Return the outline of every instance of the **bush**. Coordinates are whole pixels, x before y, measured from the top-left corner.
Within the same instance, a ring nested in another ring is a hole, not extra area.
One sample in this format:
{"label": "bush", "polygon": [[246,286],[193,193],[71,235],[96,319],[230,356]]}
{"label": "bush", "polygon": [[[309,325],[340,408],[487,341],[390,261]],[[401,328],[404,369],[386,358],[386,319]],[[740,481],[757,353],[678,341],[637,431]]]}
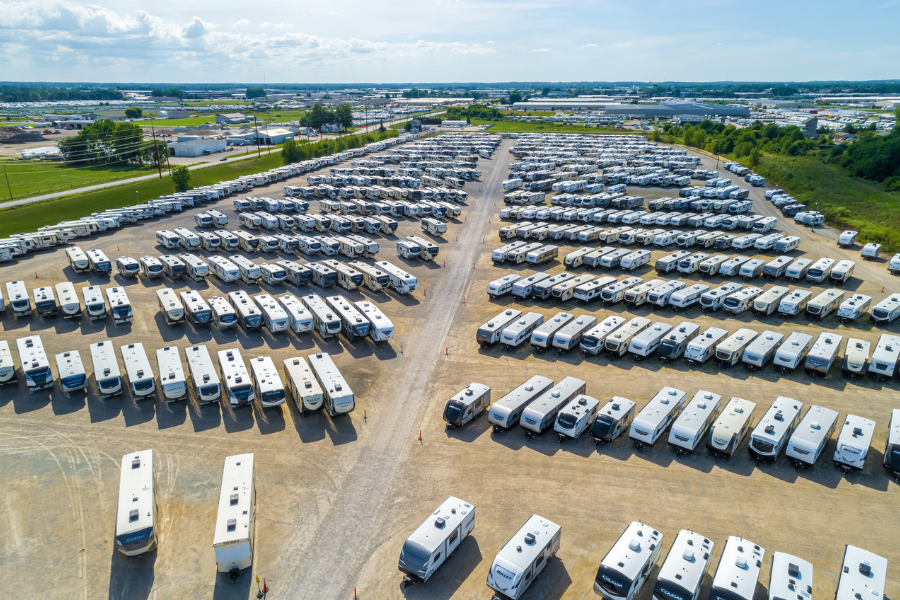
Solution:
{"label": "bush", "polygon": [[172,168],[172,178],[178,192],[182,192],[188,190],[190,187],[190,172],[187,166],[181,165]]}
{"label": "bush", "polygon": [[125,109],[124,113],[127,118],[133,119],[142,117],[142,109],[139,107],[130,107]]}

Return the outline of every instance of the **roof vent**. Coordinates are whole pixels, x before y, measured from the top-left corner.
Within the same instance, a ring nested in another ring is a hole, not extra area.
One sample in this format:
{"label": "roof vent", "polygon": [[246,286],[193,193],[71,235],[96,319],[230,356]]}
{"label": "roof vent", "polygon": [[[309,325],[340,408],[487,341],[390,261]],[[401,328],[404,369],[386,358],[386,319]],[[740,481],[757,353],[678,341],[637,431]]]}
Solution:
{"label": "roof vent", "polygon": [[522,552],[522,548],[521,546],[517,546],[517,548],[516,546],[517,552]]}
{"label": "roof vent", "polygon": [[799,566],[793,563],[789,563],[788,569],[788,573],[790,577],[796,578],[800,578],[800,573]]}
{"label": "roof vent", "polygon": [[238,503],[239,495],[236,493],[234,493],[230,495],[230,505],[235,505]]}
{"label": "roof vent", "polygon": [[135,469],[140,467],[140,459],[139,457],[135,457],[132,461],[132,469]]}
{"label": "roof vent", "polygon": [[129,522],[133,522],[138,520],[139,516],[139,510],[137,509],[132,509],[129,513]]}
{"label": "roof vent", "polygon": [[473,390],[469,388],[468,387],[465,391],[465,395],[467,395],[469,396],[473,394]]}
{"label": "roof vent", "polygon": [[863,575],[867,577],[871,575],[871,564],[867,561],[863,561],[859,566],[859,572]]}
{"label": "roof vent", "polygon": [[774,434],[775,430],[774,426],[772,425],[768,425],[764,430],[766,434]]}
{"label": "roof vent", "polygon": [[684,550],[683,554],[683,558],[685,561],[692,562],[694,561],[694,551],[688,548]]}
{"label": "roof vent", "polygon": [[745,570],[748,568],[748,564],[746,558],[742,556],[738,556],[736,560],[736,566],[741,569]]}
{"label": "roof vent", "polygon": [[853,429],[853,436],[856,437],[862,435],[862,429],[857,427]]}
{"label": "roof vent", "polygon": [[525,537],[525,543],[529,545],[533,545],[536,541],[535,535],[531,533],[527,533]]}
{"label": "roof vent", "polygon": [[822,429],[821,428],[821,424],[817,421],[814,421],[810,423],[810,425],[811,429],[818,430]]}
{"label": "roof vent", "polygon": [[632,538],[629,543],[629,549],[633,551],[638,552],[641,550],[640,542],[641,541],[636,538]]}
{"label": "roof vent", "polygon": [[435,520],[434,524],[438,529],[442,529],[445,525],[445,521],[443,518],[439,517]]}
{"label": "roof vent", "polygon": [[775,419],[781,421],[783,420],[783,415],[782,411],[778,410],[774,416]]}

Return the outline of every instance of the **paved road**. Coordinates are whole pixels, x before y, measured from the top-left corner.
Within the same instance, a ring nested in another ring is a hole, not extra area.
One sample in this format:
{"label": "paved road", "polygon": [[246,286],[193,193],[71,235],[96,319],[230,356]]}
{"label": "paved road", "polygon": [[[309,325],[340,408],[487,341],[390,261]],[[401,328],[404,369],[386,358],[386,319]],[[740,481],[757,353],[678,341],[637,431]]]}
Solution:
{"label": "paved road", "polygon": [[[100,184],[56,192],[28,198],[24,198],[0,203],[0,209],[72,195],[85,193],[122,185],[159,178],[159,173],[108,182]],[[220,160],[188,167],[191,170],[201,169],[220,164]],[[352,133],[352,135],[360,135],[370,132],[365,128]],[[227,161],[232,164],[241,160],[255,158],[251,155],[237,160]],[[400,123],[406,122],[409,118],[394,121]],[[271,151],[280,152],[281,148],[272,148]],[[368,130],[376,129],[375,125],[369,125]],[[437,112],[424,116],[431,116],[442,113]],[[417,115],[413,118],[419,118],[423,115]],[[262,148],[268,152],[269,148]]]}
{"label": "paved road", "polygon": [[[489,199],[505,176],[512,140],[506,140],[495,153],[490,172],[485,174],[481,193],[470,196],[472,218],[460,237],[459,250],[447,257],[447,266],[438,283],[425,297],[431,305],[423,320],[428,325],[419,327],[405,340],[403,360],[407,361],[403,374],[385,394],[385,404],[379,412],[390,417],[381,422],[381,428],[362,451],[344,481],[340,484],[336,502],[332,505],[311,540],[304,540],[306,559],[301,562],[279,592],[288,598],[344,599],[352,597],[353,580],[383,541],[375,534],[380,530],[376,525],[383,514],[382,508],[392,503],[387,497],[403,459],[404,449],[415,443],[415,432],[423,417],[422,412],[441,362],[435,358],[444,353],[449,329],[462,303],[473,270],[472,266],[484,247],[478,238],[485,236],[490,227],[489,217],[496,209]],[[284,552],[303,551],[299,546]]]}

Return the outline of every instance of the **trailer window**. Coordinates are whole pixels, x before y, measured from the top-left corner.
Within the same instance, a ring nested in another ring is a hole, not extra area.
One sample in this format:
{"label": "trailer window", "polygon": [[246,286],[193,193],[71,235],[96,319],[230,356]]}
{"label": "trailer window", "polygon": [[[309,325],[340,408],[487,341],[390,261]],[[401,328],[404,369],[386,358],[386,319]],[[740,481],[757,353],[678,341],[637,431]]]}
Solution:
{"label": "trailer window", "polygon": [[449,539],[449,544],[452,545],[458,539],[459,535],[459,530],[455,530],[451,535]]}

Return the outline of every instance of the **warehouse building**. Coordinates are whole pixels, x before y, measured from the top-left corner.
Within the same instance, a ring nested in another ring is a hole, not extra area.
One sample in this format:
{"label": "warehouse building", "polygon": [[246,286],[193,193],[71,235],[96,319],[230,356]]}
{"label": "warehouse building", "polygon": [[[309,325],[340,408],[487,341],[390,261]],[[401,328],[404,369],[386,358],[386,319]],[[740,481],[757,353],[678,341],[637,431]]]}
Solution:
{"label": "warehouse building", "polygon": [[224,114],[216,114],[216,124],[228,124],[226,125],[249,123],[251,119],[240,113],[228,113]]}
{"label": "warehouse building", "polygon": [[669,101],[657,104],[626,104],[602,101],[576,99],[536,99],[512,104],[513,108],[521,110],[601,110],[608,116],[614,116],[634,118],[671,118],[683,115],[692,115],[710,118],[719,117],[750,117],[750,108],[746,106],[722,105],[708,105],[691,101]]}
{"label": "warehouse building", "polygon": [[170,151],[177,157],[198,157],[218,152],[222,152],[226,150],[227,144],[224,139],[197,139],[186,141],[173,142],[168,144]]}

